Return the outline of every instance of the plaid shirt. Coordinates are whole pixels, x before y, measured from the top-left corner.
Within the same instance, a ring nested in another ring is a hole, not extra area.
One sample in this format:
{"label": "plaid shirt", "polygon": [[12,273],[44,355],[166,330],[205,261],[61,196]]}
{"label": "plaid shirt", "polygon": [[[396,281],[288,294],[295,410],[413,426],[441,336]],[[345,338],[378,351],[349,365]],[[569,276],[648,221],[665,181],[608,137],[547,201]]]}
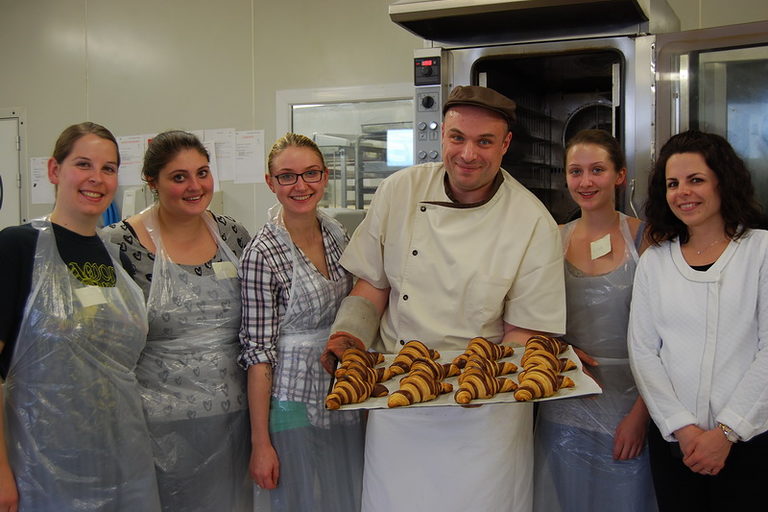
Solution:
{"label": "plaid shirt", "polygon": [[[242,317],[240,333],[241,353],[237,362],[245,369],[254,364],[261,363],[269,363],[274,367],[277,362],[277,342],[280,332],[280,324],[285,312],[290,298],[291,278],[294,269],[291,260],[291,248],[277,236],[275,226],[267,223],[251,241],[241,257],[239,272],[242,283]],[[336,281],[347,276],[347,272],[338,264],[343,250],[323,224],[322,233],[326,250],[326,261],[331,280]]]}

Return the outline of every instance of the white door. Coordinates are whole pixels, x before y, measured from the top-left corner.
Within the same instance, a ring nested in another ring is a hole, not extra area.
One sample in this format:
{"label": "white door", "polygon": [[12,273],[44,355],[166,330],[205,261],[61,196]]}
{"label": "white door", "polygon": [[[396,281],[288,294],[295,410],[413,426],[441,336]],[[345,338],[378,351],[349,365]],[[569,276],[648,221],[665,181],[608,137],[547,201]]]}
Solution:
{"label": "white door", "polygon": [[19,125],[18,117],[8,117],[0,119],[0,229],[10,226],[19,224],[21,220],[20,195],[20,176]]}

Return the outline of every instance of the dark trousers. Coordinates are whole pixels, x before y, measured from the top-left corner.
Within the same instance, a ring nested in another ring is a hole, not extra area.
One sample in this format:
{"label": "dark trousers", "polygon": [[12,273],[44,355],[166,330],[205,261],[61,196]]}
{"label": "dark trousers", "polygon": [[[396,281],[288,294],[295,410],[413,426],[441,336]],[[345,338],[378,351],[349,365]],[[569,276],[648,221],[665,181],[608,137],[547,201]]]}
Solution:
{"label": "dark trousers", "polygon": [[755,510],[755,503],[763,500],[762,496],[768,483],[768,433],[763,433],[746,442],[734,443],[723,468],[717,476],[701,475],[690,470],[682,461],[683,456],[677,442],[668,442],[664,440],[655,424],[651,422],[648,435],[651,469],[660,512],[710,511],[743,510]]}

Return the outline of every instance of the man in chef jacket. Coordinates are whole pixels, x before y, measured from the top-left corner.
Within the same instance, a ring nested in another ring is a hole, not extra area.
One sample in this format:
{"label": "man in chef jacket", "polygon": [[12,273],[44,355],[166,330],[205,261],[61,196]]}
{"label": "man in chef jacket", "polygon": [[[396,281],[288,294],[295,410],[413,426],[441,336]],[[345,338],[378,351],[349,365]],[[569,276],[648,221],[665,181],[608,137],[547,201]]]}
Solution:
{"label": "man in chef jacket", "polygon": [[[416,339],[437,350],[463,350],[471,337],[482,336],[496,342],[522,344],[534,333],[561,334],[566,330],[562,247],[556,223],[536,197],[499,166],[513,136],[510,127],[515,121],[515,102],[489,88],[460,85],[451,92],[445,104],[442,134],[443,162],[421,164],[398,171],[380,184],[365,218],[355,232],[340,261],[358,280],[351,293],[343,302],[331,331],[324,362],[353,345],[395,354],[406,341]],[[532,502],[532,407],[530,403],[485,405],[478,407],[415,407],[370,411],[367,428],[362,511],[530,511]]]}

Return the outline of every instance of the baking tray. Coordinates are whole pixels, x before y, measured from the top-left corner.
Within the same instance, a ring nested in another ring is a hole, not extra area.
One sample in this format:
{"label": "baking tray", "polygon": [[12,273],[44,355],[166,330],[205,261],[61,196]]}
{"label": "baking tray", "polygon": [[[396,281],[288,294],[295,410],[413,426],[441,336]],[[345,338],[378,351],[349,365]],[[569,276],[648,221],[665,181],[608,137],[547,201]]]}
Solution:
{"label": "baking tray", "polygon": [[[567,349],[557,357],[561,358],[566,357],[574,362],[578,368],[562,373],[574,380],[575,386],[558,390],[555,394],[549,397],[531,400],[524,403],[554,400],[602,393],[601,388],[594,380],[583,372],[583,365],[572,348],[569,344]],[[453,391],[439,396],[434,400],[410,405],[405,407],[462,406],[454,401],[454,393],[459,387],[457,376],[446,378],[445,382],[453,384]],[[387,402],[388,395],[383,397],[372,397],[361,403],[342,405],[339,410],[374,409],[388,409]],[[489,399],[473,399],[469,405],[476,405],[490,403],[517,403],[512,392],[500,393]],[[519,367],[517,372],[500,377],[513,379],[519,385],[518,374],[521,370],[520,359],[524,351],[524,347],[515,347],[515,353],[511,356],[499,360],[505,362],[513,362]],[[439,350],[441,357],[438,361],[444,364],[450,362],[464,351],[459,350]],[[383,383],[390,393],[399,389],[399,382],[406,374],[402,374]],[[397,354],[384,354],[385,361],[376,367],[389,366]],[[336,378],[332,378],[329,390],[333,387]]]}

